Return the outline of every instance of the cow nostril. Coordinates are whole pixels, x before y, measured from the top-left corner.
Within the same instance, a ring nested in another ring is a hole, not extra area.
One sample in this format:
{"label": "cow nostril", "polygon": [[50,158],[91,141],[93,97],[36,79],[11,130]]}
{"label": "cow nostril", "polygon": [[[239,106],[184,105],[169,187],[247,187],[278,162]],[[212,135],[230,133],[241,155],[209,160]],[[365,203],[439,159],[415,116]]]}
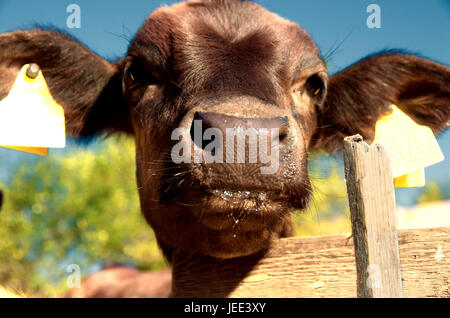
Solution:
{"label": "cow nostril", "polygon": [[285,143],[287,141],[289,133],[289,122],[287,117],[286,116],[278,119],[278,130],[279,128],[277,139],[278,137],[279,144]]}
{"label": "cow nostril", "polygon": [[[207,145],[215,140],[215,135],[211,135],[211,139],[204,143],[203,138],[206,130],[210,128],[214,128],[212,124],[208,120],[207,116],[202,116],[202,113],[196,112],[193,119],[190,130],[190,134],[191,138],[194,142],[199,148],[204,150]],[[210,153],[214,156],[215,150],[214,152],[214,148]]]}
{"label": "cow nostril", "polygon": [[[274,145],[276,144],[283,145],[287,143],[289,138],[289,120],[287,116],[282,117],[264,118],[243,118],[221,114],[206,112],[196,112],[193,117],[190,129],[190,136],[195,145],[199,148],[205,151],[210,151],[212,156],[215,156],[216,147],[222,148],[226,143],[228,129],[232,130],[229,134],[233,134],[237,138],[235,146],[239,145],[239,138],[244,136],[247,147],[251,139],[251,133],[256,131],[256,135],[260,129],[268,130],[269,136],[268,142]],[[207,130],[213,129],[212,132]],[[219,140],[214,139],[219,138]]]}
{"label": "cow nostril", "polygon": [[199,137],[198,134],[202,134],[200,135],[203,136],[203,128],[200,132],[198,131],[197,131],[196,127],[199,127],[196,125],[196,121],[202,121],[203,118],[202,118],[198,112],[197,111],[194,115],[194,118],[191,125],[190,130],[190,135],[192,140],[199,148],[203,149],[203,144],[202,139],[204,138],[197,138]]}
{"label": "cow nostril", "polygon": [[280,145],[281,144],[285,142],[287,140],[288,134],[287,132],[280,132],[279,137],[278,135],[279,141]]}

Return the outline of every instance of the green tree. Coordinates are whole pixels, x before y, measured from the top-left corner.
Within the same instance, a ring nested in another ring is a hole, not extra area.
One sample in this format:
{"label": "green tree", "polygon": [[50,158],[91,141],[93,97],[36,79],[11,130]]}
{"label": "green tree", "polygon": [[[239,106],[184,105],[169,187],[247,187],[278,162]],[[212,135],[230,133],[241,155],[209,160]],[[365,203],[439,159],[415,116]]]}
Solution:
{"label": "green tree", "polygon": [[33,166],[26,164],[21,165],[10,184],[1,186],[5,191],[5,204],[0,216],[0,284],[31,295],[46,296],[55,296],[66,289],[67,265],[74,263],[80,266],[84,275],[99,269],[104,261],[111,260],[130,264],[142,269],[150,270],[159,269],[167,266],[156,244],[154,234],[141,215],[135,177],[135,154],[134,143],[131,139],[111,140],[105,141],[98,151],[86,149],[78,149],[62,156],[52,155],[39,161]]}
{"label": "green tree", "polygon": [[428,183],[427,183],[423,191],[417,200],[418,204],[427,202],[440,201],[444,200],[444,196],[439,186],[436,182],[430,182]]}
{"label": "green tree", "polygon": [[350,214],[349,209],[343,168],[343,164],[337,158],[329,156],[325,154],[319,154],[310,159],[309,173],[313,189],[313,196],[309,208],[304,211],[297,211],[293,216],[294,227],[296,236],[312,236],[342,233],[347,233],[351,232]]}

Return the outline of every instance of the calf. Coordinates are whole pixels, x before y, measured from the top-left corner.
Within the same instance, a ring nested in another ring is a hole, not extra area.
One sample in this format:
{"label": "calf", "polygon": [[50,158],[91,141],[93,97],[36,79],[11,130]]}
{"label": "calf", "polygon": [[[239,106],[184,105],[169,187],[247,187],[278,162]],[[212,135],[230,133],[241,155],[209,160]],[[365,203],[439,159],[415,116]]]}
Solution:
{"label": "calf", "polygon": [[[134,136],[136,143],[137,180],[143,216],[154,230],[158,243],[169,262],[175,252],[202,254],[218,258],[233,258],[252,254],[269,247],[271,240],[292,235],[290,212],[305,209],[312,192],[307,172],[307,153],[319,149],[334,152],[341,150],[344,136],[360,133],[369,143],[373,140],[375,122],[394,104],[420,124],[429,126],[437,134],[448,125],[450,114],[450,69],[444,65],[408,54],[391,51],[369,56],[330,78],[327,73],[326,65],[313,40],[302,28],[251,2],[233,0],[186,1],[158,9],[149,16],[132,41],[125,57],[113,62],[102,59],[68,35],[57,31],[40,30],[18,31],[0,35],[0,98],[7,94],[21,66],[32,61],[40,65],[53,96],[65,109],[67,134],[80,138],[113,133],[124,133]],[[251,138],[242,134],[250,129],[267,129],[275,132],[265,146],[278,155],[268,174],[263,168],[269,168],[267,161],[250,159]],[[215,128],[226,141],[214,148],[204,144],[209,128]],[[240,152],[227,150],[234,144],[234,136],[245,140]],[[206,158],[225,153],[227,158],[245,159],[207,162]],[[177,128],[189,132],[181,137],[175,133]]]}

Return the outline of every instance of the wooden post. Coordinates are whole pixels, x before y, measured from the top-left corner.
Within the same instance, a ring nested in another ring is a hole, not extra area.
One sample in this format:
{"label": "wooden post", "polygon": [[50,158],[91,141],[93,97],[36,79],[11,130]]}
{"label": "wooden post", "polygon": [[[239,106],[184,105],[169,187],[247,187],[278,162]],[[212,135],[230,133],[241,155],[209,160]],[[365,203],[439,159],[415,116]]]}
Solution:
{"label": "wooden post", "polygon": [[403,297],[403,293],[395,211],[395,197],[392,173],[388,156],[382,146],[378,144],[370,146],[364,142],[361,136],[357,135],[345,138],[344,145],[344,152],[345,172],[351,215],[353,241],[354,241],[357,272],[357,297]]}

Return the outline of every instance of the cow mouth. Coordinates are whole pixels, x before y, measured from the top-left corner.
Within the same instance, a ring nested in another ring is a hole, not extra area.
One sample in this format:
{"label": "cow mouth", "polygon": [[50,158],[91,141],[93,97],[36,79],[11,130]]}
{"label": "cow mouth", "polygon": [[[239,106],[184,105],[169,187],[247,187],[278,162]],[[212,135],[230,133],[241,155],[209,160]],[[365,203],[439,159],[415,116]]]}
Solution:
{"label": "cow mouth", "polygon": [[[233,183],[225,182],[221,176],[206,178],[204,169],[194,173],[188,170],[170,170],[171,174],[165,174],[162,179],[160,197],[160,201],[173,215],[217,231],[227,231],[231,229],[241,232],[248,232],[267,231],[275,227],[288,217],[295,210],[301,210],[307,207],[310,198],[311,188],[308,178],[299,177],[287,181],[277,176],[271,179],[256,182],[253,184],[245,180]],[[202,178],[195,177],[198,175],[202,176]]]}
{"label": "cow mouth", "polygon": [[188,211],[203,225],[210,229],[223,231],[228,230],[239,232],[259,231],[270,228],[279,222],[295,209],[302,209],[306,203],[307,198],[303,198],[300,205],[297,199],[293,199],[294,195],[275,190],[265,189],[244,189],[224,187],[222,188],[199,188],[186,190],[182,196],[178,196],[170,201]]}
{"label": "cow mouth", "polygon": [[237,206],[241,206],[246,212],[255,213],[259,213],[267,202],[276,198],[280,196],[280,192],[256,191],[247,190],[231,189],[215,189],[213,190],[207,190],[208,193],[224,202],[224,203],[228,203],[231,207]]}
{"label": "cow mouth", "polygon": [[202,224],[215,230],[227,230],[231,229],[236,232],[239,231],[257,231],[269,227],[283,216],[288,214],[290,210],[287,204],[280,199],[284,196],[280,192],[263,190],[233,189],[210,189],[206,191],[205,203],[207,202],[208,209],[207,213],[204,212],[199,215],[199,219]]}

